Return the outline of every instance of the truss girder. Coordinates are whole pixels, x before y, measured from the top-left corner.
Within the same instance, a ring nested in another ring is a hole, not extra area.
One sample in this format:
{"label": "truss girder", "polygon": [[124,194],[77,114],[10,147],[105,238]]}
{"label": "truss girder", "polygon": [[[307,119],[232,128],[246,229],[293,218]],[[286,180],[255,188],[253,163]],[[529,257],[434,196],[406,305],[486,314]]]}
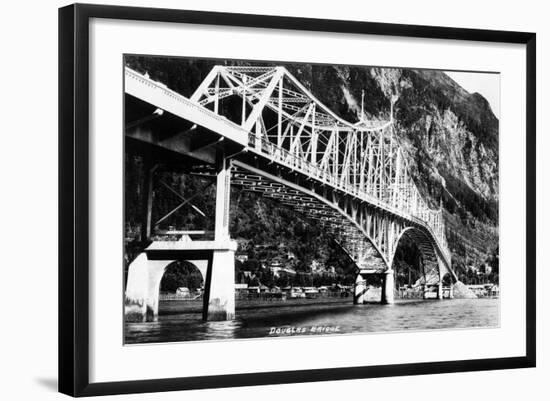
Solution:
{"label": "truss girder", "polygon": [[[321,102],[284,67],[275,66],[255,67],[247,66],[237,67],[215,66],[189,100],[206,111],[204,115],[207,120],[214,113],[227,123],[233,129],[236,124],[223,114],[227,108],[221,107],[227,102],[242,104],[240,129],[248,133],[247,151],[262,157],[282,168],[308,177],[312,184],[330,189],[330,197],[319,203],[317,198],[298,193],[301,189],[278,185],[259,174],[239,171],[234,174],[234,183],[252,191],[258,192],[304,211],[313,218],[353,238],[367,237],[383,259],[390,267],[400,234],[406,227],[413,227],[423,232],[437,259],[432,264],[443,264],[450,272],[450,254],[445,237],[445,227],[441,208],[431,209],[420,193],[410,173],[406,156],[394,131],[393,118],[384,122],[361,121],[352,124],[339,117]],[[348,246],[358,255],[365,250],[354,243]],[[327,203],[336,205],[336,214],[326,210]],[[343,211],[346,216],[342,218],[337,215]],[[226,135],[222,129],[215,132]]]}
{"label": "truss girder", "polygon": [[243,190],[257,193],[267,198],[272,199],[299,213],[328,232],[355,263],[359,271],[384,272],[392,266],[396,249],[402,237],[407,235],[416,243],[423,257],[421,283],[432,284],[437,283],[448,271],[456,279],[453,273],[439,257],[429,236],[423,231],[421,226],[410,225],[406,220],[368,204],[349,197],[325,197],[305,189],[300,190],[292,188],[285,178],[285,174],[280,177],[271,177],[267,174],[263,175],[251,173],[246,169],[255,169],[238,161],[232,171],[232,184]]}
{"label": "truss girder", "polygon": [[432,210],[424,200],[410,175],[406,157],[393,130],[393,120],[374,126],[372,122],[361,121],[356,124],[351,124],[335,115],[283,67],[230,67],[216,66],[217,75],[223,75],[232,87],[215,86],[218,81],[216,74],[209,76],[210,84],[201,85],[204,96],[194,97],[199,104],[206,104],[233,95],[242,97],[248,104],[253,105],[248,116],[243,116],[243,128],[253,127],[254,118],[262,121],[249,136],[249,149],[271,159],[276,162],[309,175],[310,177],[398,215],[425,226],[433,235],[445,261],[451,261],[445,238],[442,209]]}

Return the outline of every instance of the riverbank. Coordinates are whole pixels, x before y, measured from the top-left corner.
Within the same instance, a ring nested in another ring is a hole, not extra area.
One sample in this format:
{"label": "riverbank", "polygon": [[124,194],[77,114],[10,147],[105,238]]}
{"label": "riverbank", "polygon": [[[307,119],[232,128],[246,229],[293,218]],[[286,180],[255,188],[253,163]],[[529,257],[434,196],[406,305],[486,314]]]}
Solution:
{"label": "riverbank", "polygon": [[[274,298],[268,297],[248,298],[237,298],[235,307],[237,311],[242,310],[249,310],[262,308],[282,308],[300,306],[339,305],[353,305],[353,294],[347,294],[347,296],[321,296],[314,298]],[[159,316],[167,316],[185,313],[202,313],[203,309],[203,301],[201,297],[200,299],[173,300],[159,301]],[[363,296],[365,303],[372,304],[376,304],[380,302],[381,296],[381,289],[376,287],[372,287],[367,290]],[[455,290],[456,298],[469,299],[479,299],[470,291],[461,282],[462,286],[454,286]],[[396,294],[395,302],[404,302],[414,300],[422,300],[422,296],[400,296]],[[430,298],[435,299],[437,294],[434,292]]]}

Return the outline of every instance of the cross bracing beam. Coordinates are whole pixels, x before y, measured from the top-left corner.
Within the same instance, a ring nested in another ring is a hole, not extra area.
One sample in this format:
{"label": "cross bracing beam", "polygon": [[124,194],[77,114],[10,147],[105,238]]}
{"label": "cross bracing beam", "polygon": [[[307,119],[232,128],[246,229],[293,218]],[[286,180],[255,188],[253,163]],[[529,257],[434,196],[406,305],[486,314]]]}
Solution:
{"label": "cross bracing beam", "polygon": [[209,88],[202,93],[212,96],[208,96],[204,99],[198,103],[202,106],[206,106],[206,105],[215,101],[218,101],[234,94],[243,94],[245,90],[252,91],[255,89],[253,87],[262,83],[270,78],[275,74],[276,70],[271,70],[259,76],[254,78],[247,82],[246,86],[240,87],[218,88]]}

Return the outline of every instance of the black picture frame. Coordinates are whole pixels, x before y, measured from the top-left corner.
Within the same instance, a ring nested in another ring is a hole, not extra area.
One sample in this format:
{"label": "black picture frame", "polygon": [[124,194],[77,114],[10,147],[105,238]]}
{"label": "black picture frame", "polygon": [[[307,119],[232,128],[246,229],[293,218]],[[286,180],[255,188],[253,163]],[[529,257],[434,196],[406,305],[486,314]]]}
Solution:
{"label": "black picture frame", "polygon": [[[59,9],[59,391],[72,396],[87,396],[227,387],[412,375],[534,367],[536,363],[536,251],[535,157],[536,129],[536,33],[500,31],[348,21],[164,9],[76,4]],[[223,375],[97,383],[89,383],[89,289],[89,161],[88,102],[89,23],[91,18],[131,20],[312,31],[493,42],[522,44],[526,46],[526,161],[526,275],[526,355],[519,357],[355,367]]]}

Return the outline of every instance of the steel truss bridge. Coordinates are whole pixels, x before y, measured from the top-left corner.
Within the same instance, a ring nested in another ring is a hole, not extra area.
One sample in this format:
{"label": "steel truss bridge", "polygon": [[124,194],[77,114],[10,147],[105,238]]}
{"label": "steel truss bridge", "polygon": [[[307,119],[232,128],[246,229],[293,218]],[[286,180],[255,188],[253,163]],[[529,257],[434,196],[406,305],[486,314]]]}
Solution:
{"label": "steel truss bridge", "polygon": [[401,238],[407,236],[417,244],[423,256],[423,284],[439,284],[447,273],[457,280],[451,268],[451,257],[445,237],[445,227],[441,209],[431,209],[420,193],[410,173],[407,161],[394,130],[393,111],[389,121],[368,121],[364,118],[355,123],[345,121],[323,104],[283,66],[223,66],[214,67],[188,98],[130,68],[125,68],[125,84],[126,102],[132,106],[133,115],[126,115],[126,137],[142,146],[150,146],[162,154],[178,154],[196,160],[195,174],[210,174],[218,177],[217,195],[222,201],[220,206],[216,205],[216,238],[228,237],[228,200],[223,200],[231,185],[276,200],[300,213],[328,231],[356,264],[361,275],[391,273],[396,248]]}

